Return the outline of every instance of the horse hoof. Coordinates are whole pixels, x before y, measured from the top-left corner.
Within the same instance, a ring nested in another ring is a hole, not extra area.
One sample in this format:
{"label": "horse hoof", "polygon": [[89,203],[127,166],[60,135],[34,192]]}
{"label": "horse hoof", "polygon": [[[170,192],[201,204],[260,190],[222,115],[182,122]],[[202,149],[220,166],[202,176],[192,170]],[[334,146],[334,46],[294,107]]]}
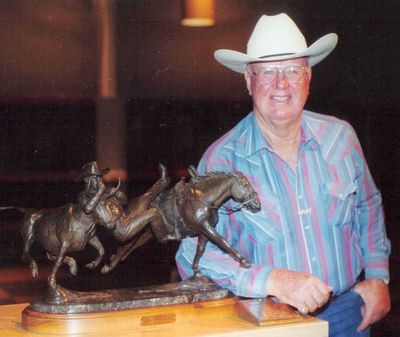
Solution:
{"label": "horse hoof", "polygon": [[57,305],[62,304],[66,304],[71,301],[74,301],[79,300],[79,293],[74,291],[69,290],[58,285],[53,285],[52,287],[51,285],[44,300],[46,304],[55,304]]}
{"label": "horse hoof", "polygon": [[110,271],[110,267],[108,265],[104,265],[101,269],[101,274],[105,274],[109,272]]}

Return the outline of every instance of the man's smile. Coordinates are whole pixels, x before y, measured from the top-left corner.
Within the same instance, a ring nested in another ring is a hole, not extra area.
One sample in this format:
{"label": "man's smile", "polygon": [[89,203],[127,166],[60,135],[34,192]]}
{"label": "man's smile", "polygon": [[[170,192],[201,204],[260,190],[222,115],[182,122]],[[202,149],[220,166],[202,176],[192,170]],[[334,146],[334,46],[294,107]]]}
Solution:
{"label": "man's smile", "polygon": [[273,95],[271,96],[271,100],[273,100],[273,101],[281,103],[290,100],[290,96],[288,95]]}

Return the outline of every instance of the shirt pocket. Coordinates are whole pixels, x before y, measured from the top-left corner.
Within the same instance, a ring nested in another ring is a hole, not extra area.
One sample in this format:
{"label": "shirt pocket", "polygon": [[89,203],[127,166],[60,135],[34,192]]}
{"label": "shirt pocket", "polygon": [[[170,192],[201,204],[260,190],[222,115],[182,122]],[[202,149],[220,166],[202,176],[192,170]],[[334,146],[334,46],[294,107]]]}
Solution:
{"label": "shirt pocket", "polygon": [[331,181],[322,185],[322,191],[321,191],[324,203],[325,213],[328,223],[334,226],[344,226],[353,223],[355,212],[356,184],[352,181]]}

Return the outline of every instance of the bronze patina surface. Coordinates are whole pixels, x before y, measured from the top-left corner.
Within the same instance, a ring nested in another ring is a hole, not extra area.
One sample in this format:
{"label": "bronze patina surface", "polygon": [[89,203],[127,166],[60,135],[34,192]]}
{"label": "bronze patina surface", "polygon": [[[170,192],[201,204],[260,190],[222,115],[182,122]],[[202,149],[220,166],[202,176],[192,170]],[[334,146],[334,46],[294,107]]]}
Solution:
{"label": "bronze patina surface", "polygon": [[45,299],[30,303],[31,309],[38,312],[60,314],[84,313],[106,311],[169,305],[175,304],[194,303],[207,300],[225,298],[232,295],[229,291],[220,287],[203,276],[181,282],[165,284],[165,285],[136,288],[117,289],[111,290],[87,292],[70,291],[66,289],[63,293],[68,294],[64,302],[56,304],[50,303]]}

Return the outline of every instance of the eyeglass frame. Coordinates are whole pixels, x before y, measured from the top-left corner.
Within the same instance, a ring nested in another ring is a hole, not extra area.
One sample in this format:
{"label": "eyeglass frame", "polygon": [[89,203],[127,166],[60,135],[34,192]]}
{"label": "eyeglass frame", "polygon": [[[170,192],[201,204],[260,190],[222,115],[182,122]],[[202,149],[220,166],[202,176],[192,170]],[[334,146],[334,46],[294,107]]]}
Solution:
{"label": "eyeglass frame", "polygon": [[[311,68],[310,66],[302,65],[293,65],[271,66],[262,66],[258,69],[272,68],[275,72],[274,77],[271,81],[267,82],[262,81],[259,77],[260,71],[255,72],[251,67],[254,63],[250,63],[246,66],[250,74],[250,76],[257,76],[260,83],[265,84],[269,84],[274,83],[277,79],[279,74],[281,73],[285,75],[285,77],[289,83],[294,84],[300,84],[304,83],[305,75],[308,74]],[[288,77],[286,72],[284,71],[288,68],[298,68],[302,69],[303,73],[300,75],[301,79],[301,81],[297,82],[291,81]]]}

